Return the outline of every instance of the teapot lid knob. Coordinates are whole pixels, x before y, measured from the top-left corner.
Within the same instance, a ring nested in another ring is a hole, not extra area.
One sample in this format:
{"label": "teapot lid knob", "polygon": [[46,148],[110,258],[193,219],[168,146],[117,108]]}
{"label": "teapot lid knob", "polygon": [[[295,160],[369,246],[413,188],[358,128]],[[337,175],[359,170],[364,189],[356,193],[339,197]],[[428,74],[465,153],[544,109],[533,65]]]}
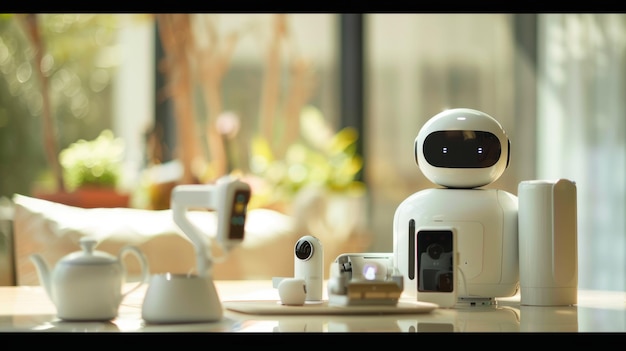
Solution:
{"label": "teapot lid knob", "polygon": [[88,254],[92,254],[95,246],[96,246],[97,242],[96,240],[90,237],[82,237],[80,240],[80,245],[84,252]]}

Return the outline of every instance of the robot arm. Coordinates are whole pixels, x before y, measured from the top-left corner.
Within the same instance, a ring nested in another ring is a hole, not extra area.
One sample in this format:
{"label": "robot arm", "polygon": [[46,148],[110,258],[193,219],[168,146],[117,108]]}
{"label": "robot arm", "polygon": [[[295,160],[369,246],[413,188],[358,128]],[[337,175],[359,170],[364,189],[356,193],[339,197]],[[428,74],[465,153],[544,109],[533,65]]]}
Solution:
{"label": "robot arm", "polygon": [[244,240],[244,229],[248,203],[252,192],[248,184],[230,176],[221,177],[215,184],[201,184],[179,185],[174,188],[171,195],[171,203],[174,221],[193,243],[196,253],[198,275],[207,275],[210,271],[212,263],[211,245],[208,237],[188,219],[187,213],[190,208],[203,208],[217,211],[217,241],[228,250]]}

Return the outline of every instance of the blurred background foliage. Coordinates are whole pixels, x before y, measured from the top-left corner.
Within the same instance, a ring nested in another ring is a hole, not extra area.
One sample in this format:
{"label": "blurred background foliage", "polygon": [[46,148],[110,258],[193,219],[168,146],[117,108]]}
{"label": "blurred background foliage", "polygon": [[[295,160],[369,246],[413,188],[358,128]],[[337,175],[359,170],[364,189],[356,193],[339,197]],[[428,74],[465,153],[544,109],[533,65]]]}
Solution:
{"label": "blurred background foliage", "polygon": [[44,187],[53,185],[45,154],[43,118],[44,94],[37,70],[41,68],[41,72],[47,79],[52,121],[51,131],[56,137],[57,153],[79,139],[95,139],[103,129],[111,128],[111,109],[108,103],[112,92],[111,82],[120,58],[116,45],[118,17],[114,15],[76,14],[37,14],[36,18],[43,50],[41,62],[37,62],[37,48],[28,32],[24,19],[25,14],[0,14],[0,180],[0,196],[11,196],[15,193],[30,194],[34,183]]}

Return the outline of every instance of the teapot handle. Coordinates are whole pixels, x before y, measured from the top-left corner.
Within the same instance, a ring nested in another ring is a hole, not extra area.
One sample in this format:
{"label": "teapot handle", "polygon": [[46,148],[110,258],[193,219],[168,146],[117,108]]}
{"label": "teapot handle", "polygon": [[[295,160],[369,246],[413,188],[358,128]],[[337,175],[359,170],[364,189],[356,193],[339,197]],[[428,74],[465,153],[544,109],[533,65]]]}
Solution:
{"label": "teapot handle", "polygon": [[149,267],[147,259],[143,253],[138,247],[130,245],[122,247],[119,253],[119,259],[125,270],[127,270],[124,259],[127,254],[133,254],[138,260],[140,264],[141,271],[140,276],[140,280],[131,288],[122,294],[122,298],[126,297],[127,295],[136,290],[141,286],[147,282],[149,274]]}

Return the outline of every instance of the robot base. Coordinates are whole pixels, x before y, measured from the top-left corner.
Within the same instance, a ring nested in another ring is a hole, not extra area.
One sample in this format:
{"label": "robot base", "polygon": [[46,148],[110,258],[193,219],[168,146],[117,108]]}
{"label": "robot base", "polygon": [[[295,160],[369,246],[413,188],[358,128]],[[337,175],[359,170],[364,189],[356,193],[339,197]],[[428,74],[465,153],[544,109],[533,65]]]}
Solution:
{"label": "robot base", "polygon": [[457,300],[456,308],[471,307],[476,307],[493,306],[497,304],[496,299],[492,297],[459,297]]}

